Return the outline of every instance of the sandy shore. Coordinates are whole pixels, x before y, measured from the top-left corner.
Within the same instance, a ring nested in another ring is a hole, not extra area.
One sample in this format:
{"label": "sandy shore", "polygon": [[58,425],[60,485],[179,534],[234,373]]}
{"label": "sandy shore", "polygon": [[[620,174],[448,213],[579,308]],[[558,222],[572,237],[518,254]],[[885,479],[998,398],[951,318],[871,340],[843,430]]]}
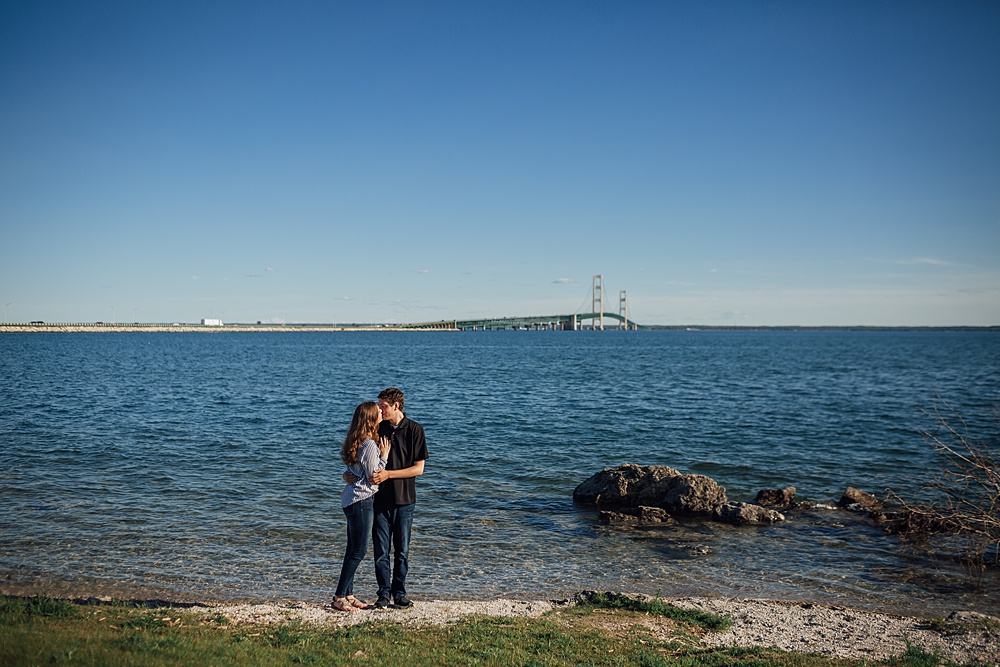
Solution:
{"label": "sandy shore", "polygon": [[[987,665],[1000,665],[1000,620],[969,612],[956,612],[951,619],[971,630],[945,633],[934,630],[925,619],[889,615],[836,606],[749,599],[665,598],[667,602],[683,608],[697,609],[731,617],[734,624],[727,631],[707,634],[701,641],[706,646],[764,647],[843,658],[883,659],[905,653],[908,643],[958,662],[977,660]],[[306,604],[247,604],[210,606],[210,615],[222,614],[233,623],[273,624],[296,620],[316,625],[345,626],[368,621],[397,623],[414,626],[452,623],[466,616],[479,614],[506,617],[536,617],[574,603],[567,601],[522,601],[501,599],[488,601],[419,601],[410,609],[365,610],[352,613],[338,612],[329,607]],[[657,617],[645,616],[641,624],[655,634],[660,631],[667,635],[669,623],[657,621]]]}

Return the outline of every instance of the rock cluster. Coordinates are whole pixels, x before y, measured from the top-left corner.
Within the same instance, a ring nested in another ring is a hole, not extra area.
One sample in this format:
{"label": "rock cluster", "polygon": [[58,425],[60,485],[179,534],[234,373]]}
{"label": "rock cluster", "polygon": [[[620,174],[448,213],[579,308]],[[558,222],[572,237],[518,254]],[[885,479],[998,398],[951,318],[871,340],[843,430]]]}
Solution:
{"label": "rock cluster", "polygon": [[[598,506],[600,523],[611,525],[670,525],[676,523],[676,516],[694,516],[737,525],[771,524],[786,520],[781,511],[811,509],[815,503],[796,500],[796,487],[759,490],[753,503],[729,501],[725,489],[710,477],[696,474],[686,474],[667,466],[624,465],[601,470],[577,486],[572,496],[575,503]],[[849,486],[836,504],[839,508],[859,514],[879,524],[889,533],[934,532],[946,530],[952,527],[912,513],[887,511],[883,503],[870,493]]]}
{"label": "rock cluster", "polygon": [[[674,520],[671,515],[701,515],[734,524],[765,524],[784,520],[784,516],[775,510],[756,504],[728,501],[725,488],[709,477],[695,474],[683,474],[677,470],[666,466],[641,466],[634,464],[625,464],[616,468],[604,469],[578,485],[573,494],[574,502],[596,506],[601,509],[600,520],[608,524],[655,523],[668,523]],[[785,505],[790,506],[794,499],[794,488],[774,492],[779,500],[786,499]]]}
{"label": "rock cluster", "polygon": [[940,533],[956,533],[961,529],[958,524],[943,516],[936,516],[931,513],[914,511],[906,509],[891,511],[886,508],[884,504],[872,495],[849,486],[837,504],[841,508],[859,514],[881,525],[884,531],[891,534],[917,535],[924,536]]}

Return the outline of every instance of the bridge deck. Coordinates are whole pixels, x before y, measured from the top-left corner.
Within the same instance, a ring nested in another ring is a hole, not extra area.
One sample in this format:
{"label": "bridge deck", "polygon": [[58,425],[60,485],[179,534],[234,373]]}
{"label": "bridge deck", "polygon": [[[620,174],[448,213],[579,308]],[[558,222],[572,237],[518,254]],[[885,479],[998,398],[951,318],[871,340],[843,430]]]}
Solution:
{"label": "bridge deck", "polygon": [[[598,320],[602,315],[598,313],[580,314],[489,318],[470,320],[444,320],[411,324],[411,328],[464,330],[473,329],[530,329],[537,328],[568,329],[579,328],[583,320]],[[638,328],[638,325],[631,321],[626,322],[625,318],[615,313],[604,313],[603,318],[615,320],[622,325],[627,324],[629,328]]]}

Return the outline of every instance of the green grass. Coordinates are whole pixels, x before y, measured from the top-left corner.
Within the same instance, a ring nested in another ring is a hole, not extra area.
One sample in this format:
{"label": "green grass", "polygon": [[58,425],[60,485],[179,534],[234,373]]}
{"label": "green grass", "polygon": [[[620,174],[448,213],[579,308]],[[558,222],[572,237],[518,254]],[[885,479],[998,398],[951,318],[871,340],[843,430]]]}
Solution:
{"label": "green grass", "polygon": [[943,619],[936,619],[930,623],[930,627],[934,630],[944,635],[961,635],[984,630],[996,633],[1000,633],[1000,621],[993,618],[984,618],[980,619],[963,621],[950,621]]}
{"label": "green grass", "polygon": [[77,606],[69,602],[46,597],[20,598],[1,597],[0,602],[0,626],[12,624],[29,622],[36,618],[70,618],[76,616],[78,612]]}
{"label": "green grass", "polygon": [[669,604],[657,598],[647,601],[628,596],[611,593],[598,592],[588,596],[584,603],[600,608],[609,609],[617,609],[651,614],[675,620],[689,625],[701,627],[713,631],[723,631],[732,626],[731,618],[698,610],[684,609]]}
{"label": "green grass", "polygon": [[[667,605],[630,609],[609,600],[562,609],[537,619],[471,617],[450,626],[413,627],[377,622],[342,628],[314,627],[295,622],[260,626],[236,625],[210,609],[140,609],[123,605],[78,605],[49,599],[0,598],[0,665],[183,665],[188,666],[355,665],[364,664],[413,667],[445,665],[551,667],[577,666],[700,667],[825,666],[876,665],[761,649],[705,649],[696,642],[718,619],[675,616]],[[919,667],[942,664],[939,657],[911,648],[906,655],[886,664],[895,667]]]}

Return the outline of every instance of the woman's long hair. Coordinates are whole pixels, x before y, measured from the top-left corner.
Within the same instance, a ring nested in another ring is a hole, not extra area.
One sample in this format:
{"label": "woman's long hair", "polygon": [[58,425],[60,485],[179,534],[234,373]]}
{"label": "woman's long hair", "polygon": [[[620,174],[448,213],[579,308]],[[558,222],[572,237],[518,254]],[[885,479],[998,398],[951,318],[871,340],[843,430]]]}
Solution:
{"label": "woman's long hair", "polygon": [[365,439],[371,439],[377,442],[377,431],[382,417],[377,403],[370,401],[359,404],[355,411],[341,450],[341,457],[345,465],[352,466],[357,460],[359,451]]}

